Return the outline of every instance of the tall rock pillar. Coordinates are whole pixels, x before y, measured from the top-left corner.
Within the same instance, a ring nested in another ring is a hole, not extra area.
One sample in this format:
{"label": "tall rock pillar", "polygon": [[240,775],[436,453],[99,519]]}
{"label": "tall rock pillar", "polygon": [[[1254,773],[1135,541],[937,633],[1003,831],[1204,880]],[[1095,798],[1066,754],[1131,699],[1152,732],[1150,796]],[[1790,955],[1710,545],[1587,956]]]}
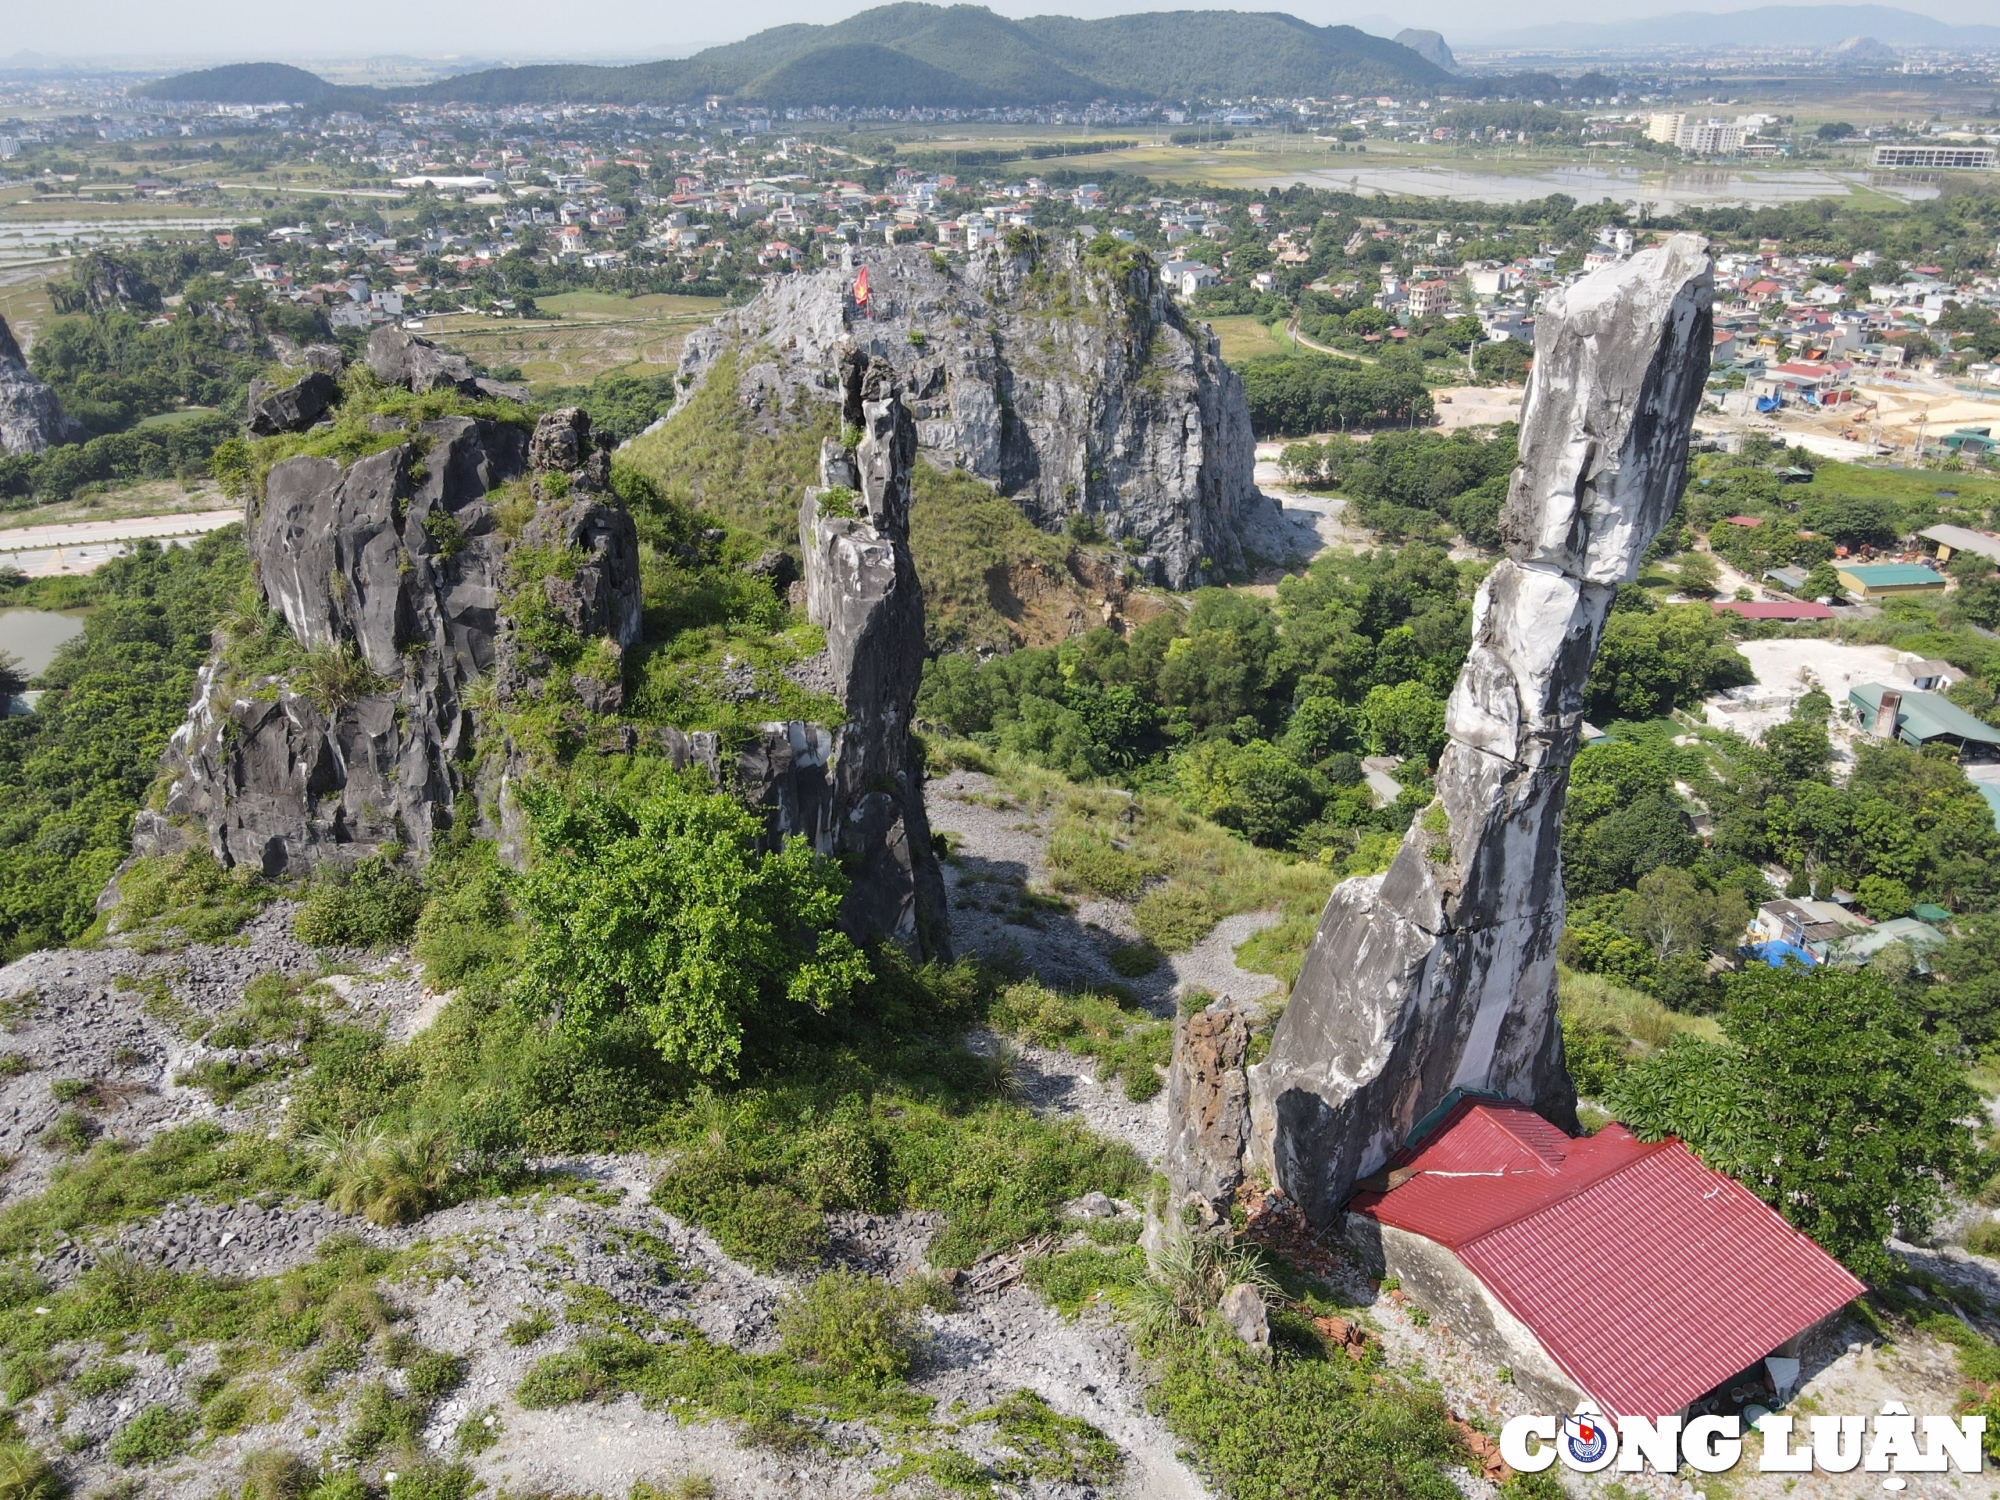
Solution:
{"label": "tall rock pillar", "polygon": [[835,732],[830,768],[833,850],[850,862],[852,879],[841,922],[850,933],[891,938],[927,957],[951,955],[946,895],[923,804],[921,766],[912,752],[912,716],[924,658],[924,603],[908,543],[911,473],[918,449],[915,424],[891,364],[849,348],[840,359],[844,429],[861,434],[852,449],[829,439],[821,455],[821,486],[808,492],[799,516],[808,617],[825,630],[834,691],[845,707],[846,719]]}
{"label": "tall rock pillar", "polygon": [[1473,645],[1450,700],[1435,801],[1413,824],[1387,874],[1345,881],[1332,892],[1267,1060],[1250,1070],[1252,1161],[1319,1226],[1331,1221],[1359,1179],[1380,1169],[1418,1121],[1454,1089],[1482,1090],[1527,1102],[1573,1128],[1575,1097],[1564,1063],[1557,1011],[1555,952],[1565,913],[1558,834],[1586,685],[1616,585],[1628,581],[1674,507],[1684,480],[1689,432],[1710,364],[1712,280],[1702,241],[1680,234],[1626,262],[1601,269],[1543,303],[1521,425],[1520,460],[1501,519],[1506,555],[1481,586],[1474,606]]}

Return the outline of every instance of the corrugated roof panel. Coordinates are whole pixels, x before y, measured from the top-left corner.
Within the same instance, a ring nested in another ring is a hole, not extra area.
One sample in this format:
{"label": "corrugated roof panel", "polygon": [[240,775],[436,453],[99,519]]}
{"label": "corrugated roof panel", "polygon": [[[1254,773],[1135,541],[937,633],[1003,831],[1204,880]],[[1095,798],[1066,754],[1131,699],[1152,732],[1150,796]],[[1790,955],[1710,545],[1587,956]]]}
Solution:
{"label": "corrugated roof panel", "polygon": [[1387,1192],[1357,1194],[1349,1208],[1449,1246],[1507,1308],[1528,1325],[1578,1386],[1617,1413],[1657,1416],[1673,1413],[1866,1288],[1744,1187],[1702,1166],[1677,1140],[1643,1144],[1616,1123],[1588,1138],[1570,1139],[1522,1104],[1467,1100],[1417,1149],[1398,1159],[1395,1174],[1413,1173]]}
{"label": "corrugated roof panel", "polygon": [[1676,1143],[1674,1149],[1649,1153],[1582,1192],[1486,1234],[1459,1250],[1460,1257],[1513,1313],[1529,1326],[1573,1381],[1617,1414],[1659,1416],[1673,1413],[1866,1290],[1862,1284],[1742,1186],[1704,1167]]}

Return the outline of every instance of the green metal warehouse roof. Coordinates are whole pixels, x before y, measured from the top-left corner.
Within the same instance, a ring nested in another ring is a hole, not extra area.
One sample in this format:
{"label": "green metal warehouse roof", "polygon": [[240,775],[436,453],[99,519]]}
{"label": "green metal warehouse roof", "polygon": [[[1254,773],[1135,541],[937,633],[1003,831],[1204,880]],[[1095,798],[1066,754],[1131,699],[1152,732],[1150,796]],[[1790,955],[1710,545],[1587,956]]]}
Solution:
{"label": "green metal warehouse roof", "polygon": [[[1940,695],[1904,689],[1897,727],[1899,737],[1912,744],[1921,744],[1929,740],[1948,737],[1968,742],[2000,745],[2000,731],[1976,718]],[[1867,709],[1871,723],[1878,710],[1885,686],[1875,683],[1863,683],[1853,686],[1849,697]]]}
{"label": "green metal warehouse roof", "polygon": [[1836,571],[1849,575],[1866,587],[1902,587],[1928,585],[1942,585],[1945,581],[1943,577],[1928,567],[1910,563],[1889,563],[1885,564],[1836,564]]}

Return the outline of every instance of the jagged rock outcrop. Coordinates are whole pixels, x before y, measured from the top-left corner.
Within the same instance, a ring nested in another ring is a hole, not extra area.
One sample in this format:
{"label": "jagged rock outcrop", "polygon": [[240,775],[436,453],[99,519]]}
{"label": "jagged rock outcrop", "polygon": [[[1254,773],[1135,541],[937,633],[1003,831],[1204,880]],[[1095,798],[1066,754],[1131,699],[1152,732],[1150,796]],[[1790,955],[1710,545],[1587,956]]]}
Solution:
{"label": "jagged rock outcrop", "polygon": [[1242,1181],[1250,1120],[1245,1066],[1249,1036],[1245,1016],[1225,999],[1198,1012],[1177,1018],[1167,1088],[1168,1140],[1163,1167],[1176,1195],[1167,1208],[1175,1216],[1190,1207],[1205,1224],[1227,1220],[1236,1192]]}
{"label": "jagged rock outcrop", "polygon": [[269,436],[306,430],[324,417],[340,397],[340,385],[332,374],[313,369],[289,386],[274,389],[264,382],[252,380],[248,394],[246,428],[252,436]]}
{"label": "jagged rock outcrop", "polygon": [[9,455],[33,455],[62,444],[81,441],[85,435],[80,423],[66,415],[53,391],[30,372],[26,360],[4,318],[0,318],[0,452]]}
{"label": "jagged rock outcrop", "polygon": [[371,372],[384,384],[399,386],[419,394],[450,389],[466,395],[525,401],[526,393],[521,387],[475,375],[465,357],[448,351],[393,324],[385,324],[372,331],[363,356]]}
{"label": "jagged rock outcrop", "polygon": [[934,855],[910,733],[924,655],[923,599],[908,544],[911,471],[917,452],[916,423],[889,361],[849,348],[839,362],[844,427],[862,434],[852,450],[829,440],[821,456],[821,487],[808,492],[799,519],[808,617],[827,633],[826,667],[848,719],[833,732],[830,784],[831,844],[854,876],[842,917],[848,928],[889,935],[926,953],[949,954],[948,921],[942,875]]}
{"label": "jagged rock outcrop", "polygon": [[1250,1069],[1252,1160],[1319,1225],[1330,1221],[1359,1179],[1380,1169],[1418,1120],[1455,1089],[1483,1090],[1528,1102],[1573,1129],[1575,1094],[1564,1065],[1556,1002],[1555,953],[1565,914],[1558,835],[1585,687],[1616,585],[1629,580],[1675,504],[1685,475],[1688,435],[1710,362],[1712,278],[1701,240],[1682,234],[1545,300],[1538,323],[1536,361],[1521,417],[1520,459],[1501,520],[1507,556],[1483,581],[1474,606],[1474,643],[1447,708],[1448,741],[1437,772],[1438,800],[1414,822],[1387,874],[1342,882],[1330,898],[1266,1061]]}
{"label": "jagged rock outcrop", "polygon": [[135,267],[103,251],[92,253],[76,272],[77,299],[86,311],[132,310],[157,313],[164,304],[159,289]]}
{"label": "jagged rock outcrop", "polygon": [[853,303],[854,270],[834,268],[790,275],[687,341],[681,359],[685,402],[724,356],[734,353],[738,393],[767,428],[795,420],[799,396],[828,397],[827,366],[849,342],[893,365],[908,394],[921,449],[931,463],[964,470],[999,487],[1040,527],[1059,530],[1073,516],[1090,516],[1109,538],[1137,546],[1136,563],[1154,581],[1182,588],[1243,561],[1237,530],[1247,508],[1261,504],[1253,481],[1254,445],[1240,379],[1222,363],[1213,332],[1182,317],[1145,253],[1125,248],[1094,256],[1076,242],[1031,239],[1011,251],[1001,247],[951,267],[922,247],[868,250],[855,259],[871,277],[866,311]]}
{"label": "jagged rock outcrop", "polygon": [[[604,753],[643,752],[698,767],[764,815],[771,841],[798,834],[843,862],[851,880],[842,923],[859,939],[894,938],[927,955],[948,955],[943,885],[924,812],[909,723],[923,658],[923,607],[906,541],[913,424],[887,365],[849,360],[847,409],[864,436],[856,449],[829,452],[828,473],[860,495],[861,514],[840,515],[822,490],[803,504],[807,588],[829,646],[816,666],[847,712],[841,724],[771,721],[746,740],[623,719],[626,654],[642,640],[640,552],[633,518],[610,498],[608,460],[580,409],[546,414],[534,428],[460,415],[415,425],[405,441],[347,464],[304,456],[274,465],[247,520],[259,587],[307,659],[257,676],[255,657],[225,640],[203,671],[189,716],[168,747],[164,803],[137,819],[136,852],[161,853],[201,836],[223,862],[286,877],[393,845],[423,860],[441,832],[468,813],[516,859],[524,847],[513,789],[536,765],[509,728],[513,711],[551,703]],[[531,511],[523,520],[517,484],[504,519],[494,492],[525,477]]]}
{"label": "jagged rock outcrop", "polygon": [[170,742],[164,817],[142,814],[137,841],[142,852],[173,844],[176,821],[199,825],[225,864],[246,863],[268,875],[298,874],[325,857],[364,854],[391,842],[425,856],[470,781],[471,724],[466,689],[496,665],[506,549],[489,494],[526,470],[527,434],[511,424],[453,416],[417,426],[411,441],[343,465],[331,459],[301,456],[276,465],[249,517],[250,548],[263,595],[312,657],[308,668],[284,678],[242,680],[225,650],[207,664],[187,721]]}

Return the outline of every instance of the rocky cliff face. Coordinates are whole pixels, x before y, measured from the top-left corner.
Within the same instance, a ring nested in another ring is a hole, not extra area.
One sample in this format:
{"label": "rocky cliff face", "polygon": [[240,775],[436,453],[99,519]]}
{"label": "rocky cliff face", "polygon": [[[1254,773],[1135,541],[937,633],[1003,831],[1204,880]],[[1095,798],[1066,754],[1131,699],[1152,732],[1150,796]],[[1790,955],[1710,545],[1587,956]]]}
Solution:
{"label": "rocky cliff face", "polygon": [[908,543],[911,473],[917,450],[916,422],[888,360],[849,348],[838,364],[844,427],[862,435],[851,451],[829,440],[821,456],[822,486],[809,492],[799,513],[808,616],[825,630],[832,687],[850,716],[834,733],[830,770],[833,849],[859,865],[847,903],[849,926],[892,934],[926,952],[949,953],[946,900],[922,800],[922,770],[912,757],[910,731],[924,654],[923,600]]}
{"label": "rocky cliff face", "polygon": [[[892,937],[927,955],[948,952],[942,880],[931,845],[908,729],[924,650],[922,603],[906,541],[913,421],[887,366],[848,359],[843,402],[863,436],[857,449],[828,452],[829,485],[860,498],[858,515],[814,491],[801,518],[811,615],[828,633],[824,669],[849,716],[840,724],[764,723],[748,741],[623,719],[625,654],[642,639],[640,556],[633,518],[609,498],[607,454],[592,442],[588,415],[572,410],[544,415],[531,434],[513,423],[457,415],[416,425],[401,442],[350,463],[302,456],[274,465],[248,516],[251,552],[263,597],[298,648],[278,671],[257,669],[258,655],[226,637],[203,672],[188,719],[169,745],[164,805],[138,818],[136,850],[156,854],[200,836],[226,865],[247,864],[271,877],[301,875],[323,860],[351,860],[391,845],[423,860],[441,833],[466,816],[518,858],[522,840],[511,788],[535,767],[509,733],[513,711],[555,703],[604,750],[660,753],[677,766],[698,765],[764,815],[772,840],[799,833],[846,865],[853,880],[843,922],[858,938]],[[586,642],[581,664],[560,642]]]}
{"label": "rocky cliff face", "polygon": [[1213,332],[1182,318],[1143,251],[1092,256],[1075,242],[1037,243],[1014,254],[1000,248],[949,267],[921,246],[858,252],[855,264],[868,269],[871,297],[864,309],[852,301],[855,270],[831,269],[792,275],[687,340],[680,367],[692,390],[732,351],[740,396],[769,425],[786,421],[801,391],[818,400],[834,396],[825,371],[849,341],[892,366],[908,393],[920,450],[934,464],[968,471],[1007,493],[1038,526],[1056,531],[1074,516],[1090,516],[1111,539],[1137,543],[1139,566],[1156,581],[1183,588],[1243,561],[1236,530],[1245,510],[1259,503],[1253,480],[1254,445],[1240,381],[1222,362]]}
{"label": "rocky cliff face", "polygon": [[1420,1118],[1455,1089],[1483,1090],[1533,1103],[1551,1118],[1574,1127],[1574,1092],[1564,1066],[1556,1006],[1555,951],[1565,912],[1559,853],[1560,819],[1581,720],[1582,695],[1617,583],[1628,581],[1672,509],[1684,478],[1689,429],[1708,370],[1712,281],[1700,240],[1683,235],[1622,265],[1605,268],[1544,303],[1521,425],[1521,458],[1501,521],[1508,554],[1481,585],[1474,607],[1474,644],[1450,700],[1436,803],[1415,821],[1387,874],[1344,882],[1332,894],[1266,1061],[1251,1069],[1252,1159],[1320,1225],[1330,1221],[1359,1179],[1380,1169]]}
{"label": "rocky cliff face", "polygon": [[80,441],[85,437],[81,425],[64,413],[53,391],[30,372],[21,350],[5,320],[0,318],[0,452],[9,455],[34,455],[61,444]]}

